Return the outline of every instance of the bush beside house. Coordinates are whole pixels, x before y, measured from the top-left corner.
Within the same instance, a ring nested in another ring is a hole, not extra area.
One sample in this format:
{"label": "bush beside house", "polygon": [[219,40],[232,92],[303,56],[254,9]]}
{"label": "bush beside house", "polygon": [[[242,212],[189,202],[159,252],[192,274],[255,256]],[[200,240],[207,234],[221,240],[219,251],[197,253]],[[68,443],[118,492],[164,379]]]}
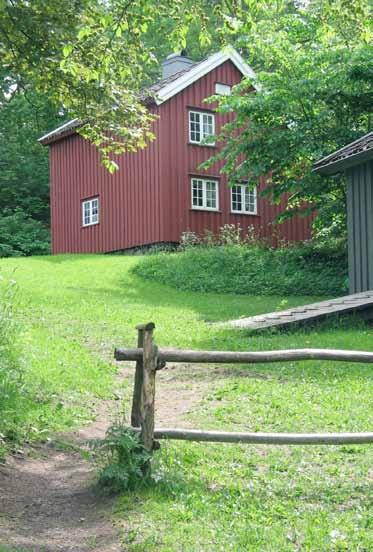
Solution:
{"label": "bush beside house", "polygon": [[135,273],[144,279],[157,281],[178,289],[202,292],[212,292],[257,295],[342,295],[348,292],[347,269],[347,254],[345,245],[337,240],[326,244],[307,242],[296,245],[287,245],[274,249],[263,244],[244,243],[216,244],[211,245],[204,243],[194,246],[189,245],[182,251],[175,253],[162,253],[145,257],[134,269]]}

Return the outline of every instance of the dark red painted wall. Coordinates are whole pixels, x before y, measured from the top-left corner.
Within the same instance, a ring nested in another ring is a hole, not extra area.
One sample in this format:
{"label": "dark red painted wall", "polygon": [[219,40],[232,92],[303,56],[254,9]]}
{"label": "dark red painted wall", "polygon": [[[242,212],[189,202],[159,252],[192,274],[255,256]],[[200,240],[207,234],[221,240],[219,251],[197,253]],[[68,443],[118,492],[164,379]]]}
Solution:
{"label": "dark red painted wall", "polygon": [[[258,198],[258,215],[230,214],[230,191],[225,177],[218,174],[221,163],[204,172],[198,169],[199,164],[211,156],[216,148],[188,144],[188,108],[212,108],[202,100],[214,94],[215,81],[232,85],[240,82],[241,74],[229,60],[180,93],[161,105],[157,110],[159,118],[154,127],[157,139],[144,150],[121,157],[119,161],[120,170],[112,176],[102,167],[96,149],[79,136],[73,135],[50,145],[51,180],[52,253],[75,252],[100,252],[113,251],[156,242],[178,242],[182,231],[191,230],[201,234],[206,228],[215,232],[226,223],[238,223],[244,228],[253,224],[262,235],[270,236],[272,232],[272,222],[285,203],[285,199],[281,206],[273,206],[266,200]],[[219,212],[195,211],[191,209],[191,175],[207,175],[215,176],[219,181]],[[290,241],[310,238],[310,220],[297,217],[276,228],[277,235]],[[81,201],[94,196],[100,196],[100,224],[93,226],[81,227]],[[228,119],[227,115],[215,114],[216,132]]]}
{"label": "dark red painted wall", "polygon": [[[164,241],[163,219],[160,202],[159,157],[159,146],[155,140],[147,148],[134,154],[127,154],[119,160],[120,169],[112,176],[102,167],[96,148],[77,134],[51,144],[51,197],[52,253],[77,252],[94,252],[113,251],[147,243]],[[82,200],[99,195],[100,203],[100,223],[93,226],[81,227],[81,204]],[[159,124],[159,120],[155,125],[155,132]]]}

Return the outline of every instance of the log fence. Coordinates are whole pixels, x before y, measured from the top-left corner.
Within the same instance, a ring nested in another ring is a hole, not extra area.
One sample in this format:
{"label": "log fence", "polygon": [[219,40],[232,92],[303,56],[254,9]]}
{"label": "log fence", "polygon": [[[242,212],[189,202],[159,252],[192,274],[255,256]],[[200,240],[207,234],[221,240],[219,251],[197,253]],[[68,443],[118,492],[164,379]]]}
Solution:
{"label": "log fence", "polygon": [[306,349],[254,352],[235,352],[158,349],[153,340],[154,322],[137,326],[138,335],[137,348],[123,349],[116,349],[114,355],[117,361],[136,361],[131,418],[131,426],[140,433],[140,440],[146,450],[151,452],[160,445],[154,439],[170,439],[196,441],[238,443],[254,443],[282,445],[328,445],[361,444],[373,443],[373,432],[355,433],[312,433],[308,434],[298,433],[236,433],[213,431],[207,431],[173,428],[155,429],[155,390],[156,372],[164,367],[167,361],[175,362],[200,363],[262,363],[307,360],[326,360],[373,363],[373,352],[323,349]]}

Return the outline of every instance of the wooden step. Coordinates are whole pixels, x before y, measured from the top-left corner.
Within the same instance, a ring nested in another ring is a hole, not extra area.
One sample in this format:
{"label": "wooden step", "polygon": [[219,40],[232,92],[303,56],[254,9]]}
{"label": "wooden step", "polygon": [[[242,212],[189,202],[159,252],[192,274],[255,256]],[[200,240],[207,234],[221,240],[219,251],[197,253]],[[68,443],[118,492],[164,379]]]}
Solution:
{"label": "wooden step", "polygon": [[342,314],[357,311],[362,311],[373,307],[373,290],[360,293],[349,295],[334,299],[319,302],[280,311],[232,320],[227,323],[229,326],[244,329],[257,330],[277,326],[275,327],[287,326],[291,324],[317,320],[333,314]]}

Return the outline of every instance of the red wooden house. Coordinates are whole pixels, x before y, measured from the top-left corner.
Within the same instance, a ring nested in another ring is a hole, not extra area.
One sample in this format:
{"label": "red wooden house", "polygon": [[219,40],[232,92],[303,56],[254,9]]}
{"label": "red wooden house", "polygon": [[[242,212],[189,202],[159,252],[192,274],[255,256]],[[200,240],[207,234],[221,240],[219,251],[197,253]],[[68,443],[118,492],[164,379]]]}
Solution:
{"label": "red wooden house", "polygon": [[[255,74],[234,49],[217,53],[198,63],[193,62],[183,54],[169,56],[163,64],[163,79],[151,88],[153,96],[147,100],[150,109],[158,115],[154,130],[156,138],[146,149],[123,155],[119,162],[119,171],[111,175],[102,167],[96,148],[76,133],[79,122],[74,120],[43,136],[39,142],[50,147],[52,253],[99,252],[117,251],[157,243],[178,243],[182,232],[190,230],[200,234],[206,229],[217,233],[223,225],[229,223],[240,224],[242,228],[253,226],[265,236],[272,236],[274,218],[285,205],[275,206],[244,186],[228,187],[226,177],[220,174],[221,165],[217,164],[206,171],[197,167],[211,156],[219,146],[203,143],[207,138],[220,130],[221,126],[233,116],[215,113],[204,100],[215,94],[229,94],[232,86],[240,82],[243,76],[253,78]],[[310,237],[310,220],[296,217],[276,228],[276,234],[289,241],[302,240]]]}

